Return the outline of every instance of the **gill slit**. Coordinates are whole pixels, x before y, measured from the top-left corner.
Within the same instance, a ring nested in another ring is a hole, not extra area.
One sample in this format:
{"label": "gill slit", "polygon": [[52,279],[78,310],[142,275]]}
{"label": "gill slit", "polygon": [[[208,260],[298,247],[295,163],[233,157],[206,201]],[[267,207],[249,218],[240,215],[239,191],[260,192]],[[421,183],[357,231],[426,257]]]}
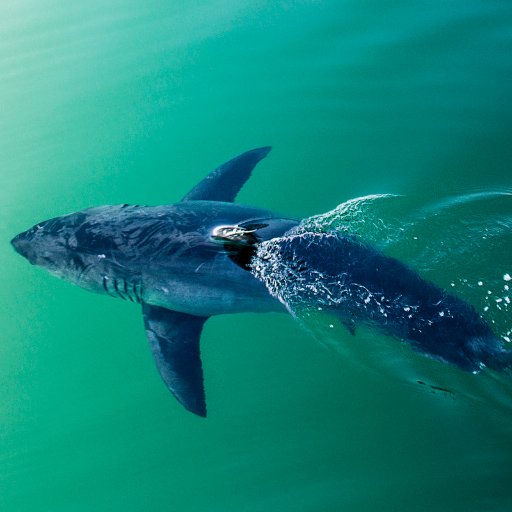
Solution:
{"label": "gill slit", "polygon": [[[102,283],[103,288],[108,295],[115,298],[120,298],[124,300],[130,300],[131,302],[142,303],[141,289],[140,286],[135,283],[131,284],[124,279],[111,278],[107,276],[103,276]],[[113,284],[113,291],[109,284],[110,280]],[[122,282],[122,289],[120,285]]]}
{"label": "gill slit", "polygon": [[132,286],[133,292],[136,298],[138,303],[142,303],[142,298],[139,289],[139,294],[137,290],[137,285],[135,282]]}
{"label": "gill slit", "polygon": [[108,288],[108,279],[110,279],[106,276],[103,276],[102,282],[103,286],[104,289],[107,294],[115,298],[116,296],[112,294]]}
{"label": "gill slit", "polygon": [[124,300],[126,300],[126,298],[121,292],[119,289],[118,285],[118,281],[115,277],[113,280],[115,290],[119,297],[123,299]]}
{"label": "gill slit", "polygon": [[123,290],[126,295],[131,302],[135,302],[134,301],[132,297],[129,292],[127,285],[127,283],[126,279],[123,279]]}

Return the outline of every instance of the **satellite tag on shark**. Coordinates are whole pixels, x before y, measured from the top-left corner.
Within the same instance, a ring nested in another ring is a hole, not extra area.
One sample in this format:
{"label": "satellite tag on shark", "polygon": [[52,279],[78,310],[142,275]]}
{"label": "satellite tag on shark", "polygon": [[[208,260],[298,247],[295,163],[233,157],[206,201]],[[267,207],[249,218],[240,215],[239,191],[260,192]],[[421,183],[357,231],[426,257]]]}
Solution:
{"label": "satellite tag on shark", "polygon": [[352,335],[359,324],[370,325],[409,344],[416,351],[428,357],[452,364],[466,371],[477,372],[486,367],[499,371],[512,369],[512,351],[506,351],[487,323],[470,304],[428,281],[398,260],[385,255],[355,236],[343,232],[313,233],[300,230],[300,221],[282,217],[268,210],[235,204],[234,200],[258,162],[268,155],[270,146],[246,152],[215,169],[177,203],[161,206],[120,205],[95,207],[42,222],[12,239],[15,250],[34,264],[85,289],[140,304],[147,337],[160,375],[177,400],[188,410],[202,417],[207,416],[199,337],[209,316],[245,312],[288,312],[286,289],[292,288],[309,304],[321,304],[337,315]]}

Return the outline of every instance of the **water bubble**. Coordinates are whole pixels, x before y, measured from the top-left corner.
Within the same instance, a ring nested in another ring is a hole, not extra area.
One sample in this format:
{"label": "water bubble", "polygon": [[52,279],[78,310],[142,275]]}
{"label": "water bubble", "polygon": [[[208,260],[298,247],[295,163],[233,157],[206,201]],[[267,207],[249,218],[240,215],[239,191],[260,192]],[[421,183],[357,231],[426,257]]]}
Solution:
{"label": "water bubble", "polygon": [[478,281],[477,285],[478,283],[478,286],[483,286],[484,282],[483,284],[483,281]]}
{"label": "water bubble", "polygon": [[503,279],[506,281],[510,281],[512,280],[512,276],[511,278],[510,274],[506,273],[505,275],[504,273]]}

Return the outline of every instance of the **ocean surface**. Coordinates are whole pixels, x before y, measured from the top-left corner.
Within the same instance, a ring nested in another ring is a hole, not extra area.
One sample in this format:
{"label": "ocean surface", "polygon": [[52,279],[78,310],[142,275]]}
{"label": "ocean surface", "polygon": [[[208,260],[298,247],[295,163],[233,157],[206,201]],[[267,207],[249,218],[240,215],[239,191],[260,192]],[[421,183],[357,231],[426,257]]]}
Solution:
{"label": "ocean surface", "polygon": [[208,408],[206,420],[186,412],[168,392],[153,365],[138,305],[84,292],[29,264],[12,250],[8,240],[39,221],[99,204],[163,204],[177,201],[215,166],[250,148],[273,145],[237,200],[307,220],[312,227],[348,230],[416,269],[421,275],[473,304],[507,347],[512,336],[509,281],[512,271],[512,3],[505,1],[233,1],[6,1],[0,3],[0,234],[0,508],[1,512],[158,511],[209,512],[512,511],[512,378],[484,372],[474,375],[415,354],[405,344],[364,328],[352,334],[319,315],[308,319],[276,314],[242,314],[209,319],[201,339]]}

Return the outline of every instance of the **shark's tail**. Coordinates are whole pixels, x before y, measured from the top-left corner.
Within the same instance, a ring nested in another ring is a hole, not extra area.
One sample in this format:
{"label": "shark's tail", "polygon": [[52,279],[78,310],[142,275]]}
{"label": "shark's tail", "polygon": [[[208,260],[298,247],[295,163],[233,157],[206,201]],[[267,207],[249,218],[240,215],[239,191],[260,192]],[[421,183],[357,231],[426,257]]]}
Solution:
{"label": "shark's tail", "polygon": [[254,276],[265,283],[270,293],[287,306],[290,311],[300,310],[302,306],[322,310],[336,311],[353,334],[355,322],[373,326],[388,334],[408,342],[414,350],[428,357],[450,363],[466,371],[478,372],[485,368],[512,374],[512,351],[505,350],[487,322],[481,317],[472,305],[428,281],[401,262],[383,254],[352,236],[341,233],[296,233],[289,230],[286,235],[258,244],[249,267]]}

